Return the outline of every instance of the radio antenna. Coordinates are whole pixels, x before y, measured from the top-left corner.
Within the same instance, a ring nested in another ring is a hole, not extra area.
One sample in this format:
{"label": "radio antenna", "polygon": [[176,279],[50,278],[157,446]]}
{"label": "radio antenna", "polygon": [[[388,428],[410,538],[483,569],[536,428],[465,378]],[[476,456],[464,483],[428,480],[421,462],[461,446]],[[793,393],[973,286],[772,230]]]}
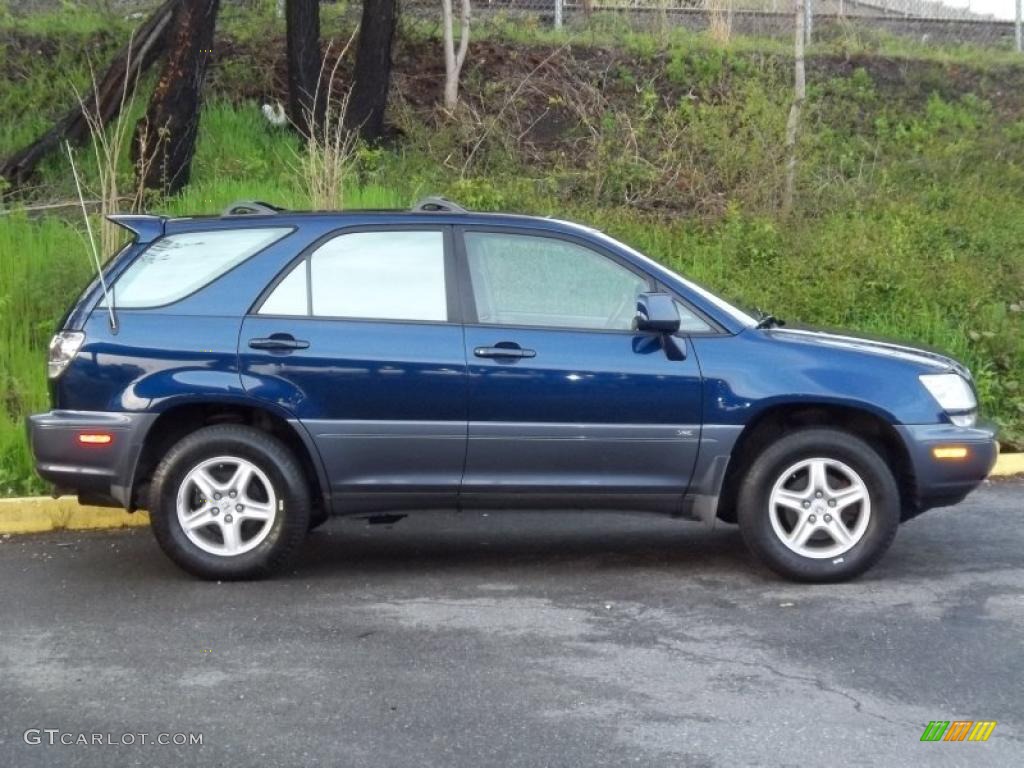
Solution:
{"label": "radio antenna", "polygon": [[109,316],[111,329],[116,332],[117,324],[112,301],[104,275],[98,250],[89,219],[80,181],[73,157],[69,141],[65,140],[65,146],[72,171],[80,204],[91,248],[93,258]]}

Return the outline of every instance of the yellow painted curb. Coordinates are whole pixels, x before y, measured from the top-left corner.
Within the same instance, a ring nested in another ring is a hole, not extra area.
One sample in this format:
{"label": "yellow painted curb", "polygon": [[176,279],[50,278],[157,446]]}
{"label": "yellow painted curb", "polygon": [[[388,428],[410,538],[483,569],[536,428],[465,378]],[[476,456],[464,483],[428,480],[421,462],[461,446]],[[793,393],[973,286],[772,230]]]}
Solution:
{"label": "yellow painted curb", "polygon": [[1001,454],[998,458],[996,464],[991,473],[992,476],[1008,476],[1020,474],[1024,474],[1024,453],[1011,453],[1007,454]]}
{"label": "yellow painted curb", "polygon": [[129,513],[122,509],[79,505],[75,497],[65,496],[59,498],[37,497],[0,499],[0,534],[34,533],[61,530],[81,530],[144,526],[149,524],[149,515],[145,512]]}

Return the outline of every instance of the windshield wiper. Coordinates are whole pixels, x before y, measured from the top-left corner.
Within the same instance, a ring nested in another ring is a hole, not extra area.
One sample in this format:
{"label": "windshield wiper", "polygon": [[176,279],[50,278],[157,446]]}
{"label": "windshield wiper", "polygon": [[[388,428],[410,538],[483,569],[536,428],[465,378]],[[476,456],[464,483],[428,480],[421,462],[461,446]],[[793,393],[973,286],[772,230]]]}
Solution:
{"label": "windshield wiper", "polygon": [[769,313],[758,310],[758,320],[755,328],[760,329],[764,329],[776,327],[781,327],[785,325],[785,321],[782,320]]}

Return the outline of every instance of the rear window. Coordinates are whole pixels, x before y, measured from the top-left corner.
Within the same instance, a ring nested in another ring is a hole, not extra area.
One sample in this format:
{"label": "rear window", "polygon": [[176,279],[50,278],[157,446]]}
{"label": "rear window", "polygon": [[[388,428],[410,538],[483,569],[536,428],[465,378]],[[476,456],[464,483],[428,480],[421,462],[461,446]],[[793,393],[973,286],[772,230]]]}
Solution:
{"label": "rear window", "polygon": [[131,264],[116,282],[113,291],[114,304],[118,308],[149,308],[173,303],[197,291],[264,248],[280,239],[290,232],[290,228],[240,229],[184,233],[166,236],[156,241]]}

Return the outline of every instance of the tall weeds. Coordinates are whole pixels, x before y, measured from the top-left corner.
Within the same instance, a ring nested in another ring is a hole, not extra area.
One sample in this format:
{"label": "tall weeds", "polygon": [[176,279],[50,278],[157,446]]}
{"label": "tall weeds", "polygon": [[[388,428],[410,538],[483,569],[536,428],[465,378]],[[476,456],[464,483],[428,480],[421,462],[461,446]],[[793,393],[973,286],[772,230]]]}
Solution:
{"label": "tall weeds", "polygon": [[[328,69],[331,47],[329,43],[323,58],[313,99],[303,110],[303,125],[296,126],[305,139],[305,147],[298,152],[297,169],[312,209],[342,210],[345,202],[345,185],[352,170],[358,147],[358,132],[345,127],[345,117],[351,93],[351,87],[336,91],[336,72],[355,38],[353,34],[335,59],[333,66]],[[317,106],[323,98],[323,121],[317,121]]]}
{"label": "tall weeds", "polygon": [[[131,141],[133,123],[132,112],[137,86],[137,77],[131,77],[131,46],[129,50],[116,116],[109,126],[105,127],[97,77],[90,61],[91,99],[72,85],[88,127],[96,174],[98,212],[101,216],[100,233],[100,251],[105,257],[111,255],[124,237],[118,227],[107,220],[106,216],[126,209],[133,212],[141,210],[145,201],[145,189],[138,183],[123,188],[119,179],[119,163]],[[136,164],[135,180],[144,178],[144,171],[154,156],[143,140]]]}
{"label": "tall weeds", "polygon": [[708,34],[711,39],[720,44],[726,44],[731,40],[732,26],[732,18],[733,0],[705,0],[708,16]]}

